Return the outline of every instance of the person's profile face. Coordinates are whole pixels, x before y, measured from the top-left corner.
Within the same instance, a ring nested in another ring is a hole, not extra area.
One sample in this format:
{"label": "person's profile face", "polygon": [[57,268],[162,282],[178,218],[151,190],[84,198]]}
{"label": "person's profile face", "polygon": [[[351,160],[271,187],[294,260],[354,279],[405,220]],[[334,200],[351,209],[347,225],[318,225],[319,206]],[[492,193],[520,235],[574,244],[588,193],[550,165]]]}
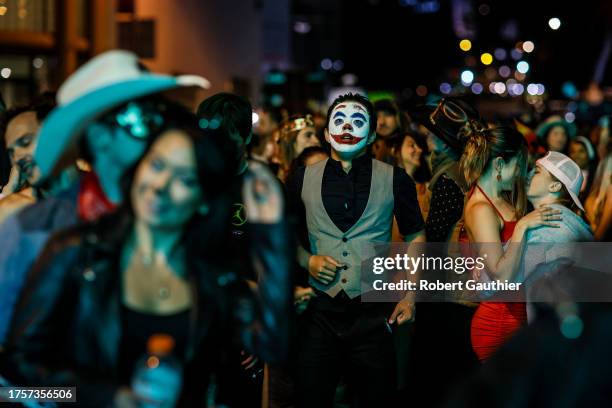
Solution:
{"label": "person's profile face", "polygon": [[295,157],[302,153],[305,148],[316,146],[320,146],[320,142],[316,135],[315,127],[307,127],[300,130],[297,135],[294,144],[294,150]]}
{"label": "person's profile face", "polygon": [[527,197],[530,199],[537,198],[545,196],[549,193],[549,188],[550,184],[554,181],[550,173],[542,166],[538,163],[536,163],[535,167],[530,174],[528,178],[527,193]]}
{"label": "person's profile face", "polygon": [[421,162],[420,162],[423,151],[418,145],[414,138],[410,136],[406,136],[403,141],[401,148],[401,161],[404,166],[420,167]]}

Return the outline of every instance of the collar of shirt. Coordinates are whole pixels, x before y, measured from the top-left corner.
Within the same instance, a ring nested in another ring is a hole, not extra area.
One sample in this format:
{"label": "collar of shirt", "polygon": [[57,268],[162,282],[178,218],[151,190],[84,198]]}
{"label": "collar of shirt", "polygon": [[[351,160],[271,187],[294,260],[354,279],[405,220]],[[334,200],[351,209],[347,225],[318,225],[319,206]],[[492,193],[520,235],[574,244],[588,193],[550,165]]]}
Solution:
{"label": "collar of shirt", "polygon": [[[366,153],[354,159],[353,158],[351,170],[347,173],[350,174],[359,171],[363,169],[369,169],[371,166],[372,157],[367,153]],[[341,175],[346,176],[347,174],[342,167],[342,163],[330,157],[328,164],[332,170],[336,173]]]}

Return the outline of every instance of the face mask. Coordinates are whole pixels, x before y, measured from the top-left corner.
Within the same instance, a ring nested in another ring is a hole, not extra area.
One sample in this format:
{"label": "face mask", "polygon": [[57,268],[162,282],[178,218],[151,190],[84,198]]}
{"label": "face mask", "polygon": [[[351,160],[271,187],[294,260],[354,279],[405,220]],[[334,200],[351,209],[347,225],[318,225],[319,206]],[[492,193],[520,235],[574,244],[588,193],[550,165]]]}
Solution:
{"label": "face mask", "polygon": [[333,109],[329,123],[328,129],[329,135],[329,140],[334,150],[340,153],[345,153],[349,154],[359,152],[367,146],[370,127],[370,119],[367,111],[363,105],[353,101],[347,101],[341,103]]}

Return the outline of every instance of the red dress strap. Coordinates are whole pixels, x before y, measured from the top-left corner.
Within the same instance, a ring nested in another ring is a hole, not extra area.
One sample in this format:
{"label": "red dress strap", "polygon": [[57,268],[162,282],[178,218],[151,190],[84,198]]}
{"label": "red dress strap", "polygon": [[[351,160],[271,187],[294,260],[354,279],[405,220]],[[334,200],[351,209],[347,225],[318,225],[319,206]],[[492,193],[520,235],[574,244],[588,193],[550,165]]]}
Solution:
{"label": "red dress strap", "polygon": [[487,201],[488,201],[505,224],[506,223],[510,221],[506,221],[501,213],[496,207],[493,203],[492,201],[478,184],[476,184],[476,188],[483,194]]}

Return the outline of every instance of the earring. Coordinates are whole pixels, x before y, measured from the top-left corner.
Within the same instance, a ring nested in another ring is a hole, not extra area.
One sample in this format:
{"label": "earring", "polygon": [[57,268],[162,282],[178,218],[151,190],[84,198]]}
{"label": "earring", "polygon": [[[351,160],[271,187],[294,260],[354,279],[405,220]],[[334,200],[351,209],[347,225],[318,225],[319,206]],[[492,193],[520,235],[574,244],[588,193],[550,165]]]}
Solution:
{"label": "earring", "polygon": [[497,181],[500,182],[501,182],[502,178],[501,171],[501,169],[499,169],[496,178],[497,176]]}
{"label": "earring", "polygon": [[209,211],[209,209],[208,205],[204,204],[202,204],[198,209],[198,213],[203,216],[207,215]]}

